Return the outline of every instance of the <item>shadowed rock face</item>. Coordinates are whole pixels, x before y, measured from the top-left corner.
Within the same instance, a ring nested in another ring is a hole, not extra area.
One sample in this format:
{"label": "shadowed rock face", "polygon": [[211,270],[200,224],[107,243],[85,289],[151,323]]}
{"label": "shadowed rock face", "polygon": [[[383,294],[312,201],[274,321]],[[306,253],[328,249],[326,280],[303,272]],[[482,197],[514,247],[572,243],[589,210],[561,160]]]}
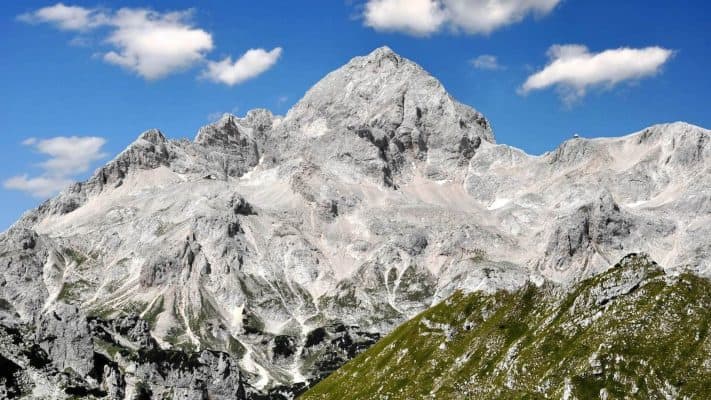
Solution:
{"label": "shadowed rock face", "polygon": [[205,350],[191,353],[178,350],[162,350],[151,336],[145,321],[135,317],[124,317],[109,321],[94,317],[89,319],[74,306],[60,305],[42,319],[36,328],[11,319],[5,319],[0,327],[0,341],[3,345],[3,354],[13,360],[4,384],[7,398],[16,398],[29,395],[42,398],[109,398],[114,399],[150,397],[155,398],[175,397],[189,399],[249,399],[258,393],[248,386],[235,358],[225,353]]}
{"label": "shadowed rock face", "polygon": [[630,234],[633,228],[634,218],[624,213],[616,203],[609,192],[602,192],[588,204],[583,205],[560,220],[548,243],[542,265],[548,265],[555,269],[565,271],[572,263],[582,264],[585,269],[590,259],[597,253],[599,248],[619,250],[623,249],[625,240]]}
{"label": "shadowed rock face", "polygon": [[[194,141],[168,139],[157,130],[149,130],[87,181],[75,185],[28,213],[0,238],[0,303],[2,311],[36,328],[52,321],[47,316],[69,304],[80,313],[111,321],[128,314],[141,316],[139,325],[162,351],[181,351],[188,357],[208,351],[228,354],[253,393],[299,388],[338,367],[392,328],[458,290],[492,293],[500,289],[515,290],[528,282],[550,280],[564,287],[604,270],[615,260],[630,252],[646,251],[669,270],[687,269],[708,276],[711,228],[711,169],[708,130],[683,123],[659,125],[625,137],[610,139],[572,139],[543,156],[530,156],[518,149],[495,144],[490,124],[479,112],[454,100],[437,81],[418,66],[383,47],[366,56],[357,57],[319,82],[283,117],[257,109],[242,117],[228,115],[199,131]],[[111,379],[125,382],[125,391],[158,391],[167,381],[150,381],[145,388],[131,371]],[[78,365],[78,377],[95,367]],[[121,361],[106,353],[108,361],[121,365]],[[135,350],[151,347],[144,341]],[[70,327],[83,332],[83,324]],[[70,361],[81,357],[68,353]]]}

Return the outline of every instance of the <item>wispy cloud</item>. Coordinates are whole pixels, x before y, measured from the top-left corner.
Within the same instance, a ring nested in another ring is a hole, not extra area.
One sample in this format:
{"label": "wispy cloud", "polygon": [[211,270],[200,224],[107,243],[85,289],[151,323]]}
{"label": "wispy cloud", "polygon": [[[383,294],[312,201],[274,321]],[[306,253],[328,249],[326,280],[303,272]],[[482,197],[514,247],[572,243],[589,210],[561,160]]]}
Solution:
{"label": "wispy cloud", "polygon": [[225,114],[236,115],[237,115],[241,107],[237,106],[233,106],[229,111],[220,111],[212,112],[207,115],[206,119],[208,123],[212,123],[216,122],[222,118]]}
{"label": "wispy cloud", "polygon": [[56,194],[65,188],[73,182],[73,180],[62,177],[50,177],[44,176],[30,177],[26,174],[7,179],[2,185],[7,189],[12,190],[16,190],[28,193],[34,197],[41,198],[48,198]]}
{"label": "wispy cloud", "polygon": [[418,36],[427,36],[448,27],[454,31],[461,31],[471,34],[487,34],[508,25],[519,22],[529,15],[543,16],[549,14],[562,0],[368,0],[365,6],[363,15],[365,25],[381,31],[396,31]]}
{"label": "wispy cloud", "polygon": [[48,23],[54,25],[61,30],[74,31],[86,31],[108,23],[108,18],[106,14],[100,10],[75,6],[67,6],[60,2],[55,5],[41,8],[33,12],[22,14],[18,16],[19,21],[35,24],[42,23]]}
{"label": "wispy cloud", "polygon": [[554,45],[548,51],[549,62],[545,67],[531,75],[519,89],[519,94],[526,94],[532,91],[553,87],[557,89],[563,101],[569,105],[582,98],[590,88],[595,87],[611,88],[624,81],[636,80],[655,75],[660,72],[661,68],[673,55],[674,51],[656,46],[636,49],[632,48],[622,48],[606,50],[598,53],[591,53],[585,45]]}
{"label": "wispy cloud", "polygon": [[484,70],[491,70],[491,71],[504,69],[504,66],[500,65],[496,56],[492,55],[485,54],[477,57],[471,60],[471,64],[474,68]]}
{"label": "wispy cloud", "polygon": [[3,186],[7,189],[24,191],[36,197],[48,197],[56,193],[71,183],[76,176],[89,170],[92,163],[108,156],[102,150],[106,139],[99,137],[80,137],[76,136],[68,137],[61,136],[52,138],[39,140],[35,138],[25,139],[22,144],[32,148],[36,151],[49,157],[38,165],[43,171],[40,176],[31,177],[27,174],[18,175],[4,181]]}
{"label": "wispy cloud", "polygon": [[226,114],[225,112],[213,112],[209,114],[208,114],[206,118],[207,122],[211,124],[216,122],[222,118],[222,116]]}
{"label": "wispy cloud", "polygon": [[[193,22],[193,10],[159,12],[144,8],[123,8],[116,10],[75,6],[59,3],[52,6],[41,8],[35,11],[18,16],[18,20],[32,24],[45,23],[65,31],[73,31],[79,33],[70,43],[87,45],[93,42],[88,37],[89,32],[100,32],[102,42],[111,48],[99,53],[99,57],[109,64],[116,65],[133,72],[148,80],[160,79],[170,74],[188,69],[198,64],[207,63],[207,74],[217,71],[215,81],[231,85],[236,84],[257,76],[275,62],[281,52],[281,47],[268,52],[263,49],[252,49],[233,64],[229,57],[221,61],[214,62],[207,60],[207,54],[214,49],[213,37],[211,33],[196,26]],[[260,62],[268,61],[266,67]]]}

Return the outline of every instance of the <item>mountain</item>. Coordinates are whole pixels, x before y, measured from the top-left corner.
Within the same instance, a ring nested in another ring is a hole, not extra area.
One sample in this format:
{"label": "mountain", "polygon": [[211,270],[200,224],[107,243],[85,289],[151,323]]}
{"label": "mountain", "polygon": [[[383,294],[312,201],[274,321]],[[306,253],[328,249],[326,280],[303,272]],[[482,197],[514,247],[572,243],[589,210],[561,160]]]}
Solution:
{"label": "mountain", "polygon": [[[479,112],[454,100],[438,81],[414,63],[382,47],[339,68],[314,86],[284,117],[253,109],[242,118],[229,115],[199,130],[194,140],[170,140],[158,130],[149,130],[85,182],[75,184],[25,215],[0,237],[0,294],[5,326],[21,333],[7,336],[16,346],[0,353],[19,369],[21,391],[46,384],[67,388],[66,368],[79,386],[108,390],[106,373],[121,377],[114,389],[130,394],[235,397],[224,389],[240,387],[245,398],[282,395],[288,397],[323,378],[403,322],[456,293],[514,291],[532,282],[553,284],[565,288],[607,269],[614,261],[632,252],[647,252],[670,273],[689,271],[703,277],[711,274],[711,149],[708,130],[684,123],[657,125],[622,138],[569,140],[552,152],[537,157],[495,142],[490,122]],[[26,359],[11,356],[27,346],[44,349],[47,365],[36,369]],[[81,355],[65,356],[75,328],[86,333]],[[192,362],[168,365],[140,355],[140,351],[155,351]],[[215,357],[234,371],[226,383],[210,374]],[[62,332],[47,340],[41,327],[56,312]],[[85,375],[99,365],[106,374],[87,379]],[[177,387],[167,370],[187,379]],[[141,336],[125,337],[138,328]],[[106,370],[106,359],[117,366]]]}
{"label": "mountain", "polygon": [[366,351],[308,391],[301,399],[461,399],[465,398],[488,399],[558,398],[562,399],[623,398],[695,398],[711,389],[711,338],[709,328],[711,297],[711,281],[691,274],[668,275],[646,255],[631,254],[604,273],[584,280],[565,291],[548,283],[541,286],[530,284],[511,292],[501,291],[494,294],[458,292],[404,324]]}

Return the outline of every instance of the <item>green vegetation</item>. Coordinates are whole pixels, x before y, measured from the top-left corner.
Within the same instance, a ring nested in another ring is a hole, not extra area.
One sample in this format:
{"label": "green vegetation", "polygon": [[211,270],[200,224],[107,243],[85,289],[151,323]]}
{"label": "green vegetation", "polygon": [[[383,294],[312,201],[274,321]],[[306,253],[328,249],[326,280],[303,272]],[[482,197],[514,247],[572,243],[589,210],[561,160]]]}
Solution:
{"label": "green vegetation", "polygon": [[148,306],[148,302],[138,301],[128,301],[120,306],[120,311],[125,314],[129,315],[136,314],[140,315]]}
{"label": "green vegetation", "polygon": [[246,352],[246,350],[244,346],[236,339],[232,336],[231,335],[228,337],[228,341],[227,352],[233,355],[233,356],[241,358]]}
{"label": "green vegetation", "polygon": [[158,299],[153,302],[148,310],[146,310],[142,318],[153,328],[154,328],[157,321],[158,316],[165,311],[164,304],[164,299],[162,295]]}
{"label": "green vegetation", "polygon": [[207,348],[223,350],[227,351],[230,343],[225,343],[212,335],[211,324],[219,324],[219,314],[213,305],[207,292],[201,291],[200,302],[200,307],[197,313],[193,312],[189,307],[186,311],[189,327],[193,334],[197,336],[202,344]]}
{"label": "green vegetation", "polygon": [[157,237],[163,236],[164,235],[170,230],[171,226],[171,225],[163,221],[160,221],[153,234]]}
{"label": "green vegetation", "polygon": [[476,249],[469,250],[465,250],[465,254],[464,258],[468,259],[474,262],[481,262],[487,259],[489,257],[488,256],[485,250],[478,248],[474,248]]}
{"label": "green vegetation", "polygon": [[198,350],[196,346],[187,335],[187,326],[184,325],[181,318],[179,318],[179,313],[177,307],[174,301],[172,309],[172,314],[178,324],[170,327],[163,338],[163,340],[169,343],[173,349],[180,350],[190,353]]}
{"label": "green vegetation", "polygon": [[74,250],[69,248],[65,248],[64,251],[65,255],[75,262],[77,266],[78,267],[82,265],[88,258],[85,255],[78,252]]}
{"label": "green vegetation", "polygon": [[82,295],[87,289],[91,287],[90,283],[81,279],[75,282],[65,282],[62,287],[58,295],[57,299],[64,302],[68,303],[72,303],[77,301],[81,299]]}
{"label": "green vegetation", "polygon": [[668,278],[648,257],[631,255],[609,271],[580,283],[565,293],[553,286],[536,287],[529,285],[515,292],[456,294],[404,324],[303,395],[300,399],[510,399],[571,398],[652,398],[677,397],[702,398],[711,391],[711,340],[708,333],[711,320],[711,281],[689,274]]}
{"label": "green vegetation", "polygon": [[104,340],[100,338],[95,338],[94,343],[97,347],[104,350],[111,360],[115,360],[116,354],[127,349],[114,343],[109,342]]}
{"label": "green vegetation", "polygon": [[108,306],[96,306],[87,310],[87,315],[93,317],[97,317],[106,320],[112,319],[112,317],[119,313],[118,310]]}
{"label": "green vegetation", "polygon": [[173,326],[168,331],[163,339],[170,344],[175,348],[181,349],[185,348],[189,344],[182,339],[185,335],[186,331],[181,327]]}

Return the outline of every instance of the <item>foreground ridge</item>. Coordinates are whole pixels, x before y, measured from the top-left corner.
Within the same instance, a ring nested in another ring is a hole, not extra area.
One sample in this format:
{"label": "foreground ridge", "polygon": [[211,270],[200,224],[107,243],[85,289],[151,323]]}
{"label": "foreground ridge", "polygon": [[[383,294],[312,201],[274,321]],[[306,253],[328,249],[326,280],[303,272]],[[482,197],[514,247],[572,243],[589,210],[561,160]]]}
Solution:
{"label": "foreground ridge", "polygon": [[629,255],[609,271],[583,281],[566,293],[551,287],[526,286],[513,292],[456,294],[404,324],[306,393],[300,399],[413,399],[426,398],[447,399],[556,398],[575,399],[606,398],[692,398],[711,389],[709,319],[708,308],[711,304],[711,281],[688,274],[670,277],[646,255]]}

